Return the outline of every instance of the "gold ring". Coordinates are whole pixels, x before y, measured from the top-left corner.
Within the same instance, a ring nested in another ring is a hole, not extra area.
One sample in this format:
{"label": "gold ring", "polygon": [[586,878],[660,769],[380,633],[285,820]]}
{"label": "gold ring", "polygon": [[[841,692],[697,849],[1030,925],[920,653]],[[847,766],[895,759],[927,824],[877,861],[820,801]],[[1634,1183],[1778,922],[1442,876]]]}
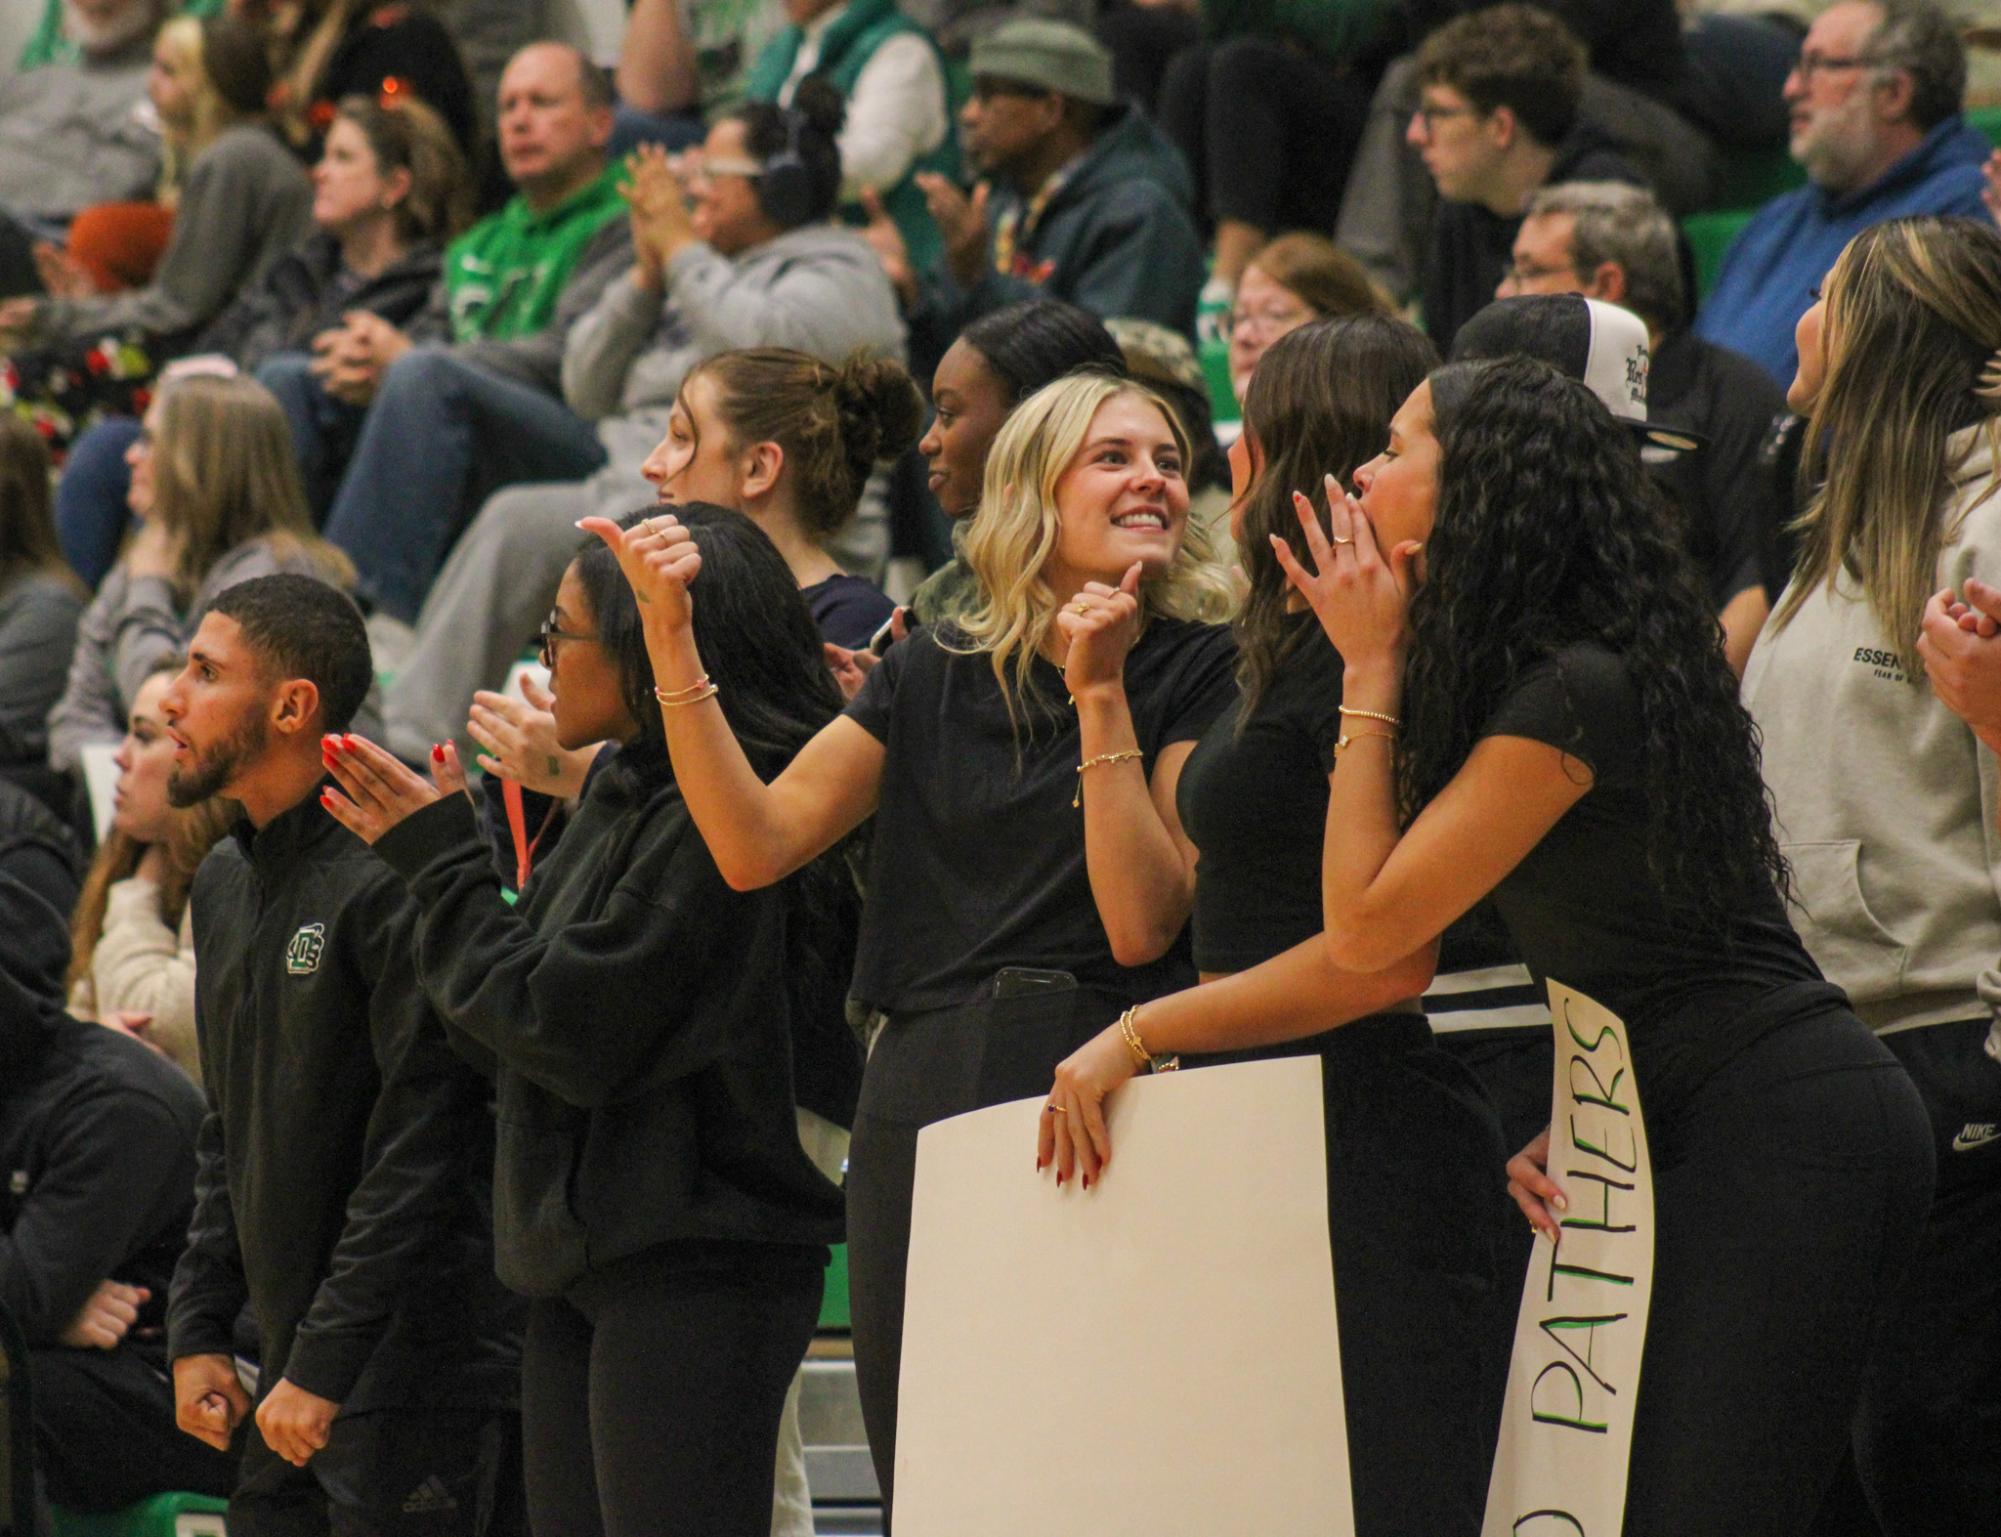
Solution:
{"label": "gold ring", "polygon": [[1073,612],[1079,615],[1084,615],[1089,611],[1089,607],[1087,603],[1080,600],[1071,605]]}
{"label": "gold ring", "polygon": [[1046,1113],[1057,1114],[1063,1114],[1067,1113],[1066,1107],[1049,1104],[1044,1107]]}
{"label": "gold ring", "polygon": [[1330,537],[1333,544],[1339,546],[1352,544],[1354,542],[1352,537],[1335,536],[1330,534]]}

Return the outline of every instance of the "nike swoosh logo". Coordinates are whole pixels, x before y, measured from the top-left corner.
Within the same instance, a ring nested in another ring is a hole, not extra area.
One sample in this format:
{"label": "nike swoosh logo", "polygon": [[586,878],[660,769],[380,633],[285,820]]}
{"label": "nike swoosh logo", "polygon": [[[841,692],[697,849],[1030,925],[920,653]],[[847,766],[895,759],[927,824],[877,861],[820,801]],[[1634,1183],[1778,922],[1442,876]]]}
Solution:
{"label": "nike swoosh logo", "polygon": [[1963,1129],[1953,1140],[1953,1149],[1958,1152],[1970,1151],[1994,1142],[2001,1136],[2001,1128],[1991,1125]]}

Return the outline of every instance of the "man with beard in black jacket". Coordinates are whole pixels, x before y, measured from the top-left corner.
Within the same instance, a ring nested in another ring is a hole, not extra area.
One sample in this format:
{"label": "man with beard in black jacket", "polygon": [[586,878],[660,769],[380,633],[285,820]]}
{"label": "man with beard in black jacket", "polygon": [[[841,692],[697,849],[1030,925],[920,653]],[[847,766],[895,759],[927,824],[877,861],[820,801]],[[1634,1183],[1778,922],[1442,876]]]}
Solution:
{"label": "man with beard in black jacket", "polygon": [[320,808],[322,736],[346,728],[373,678],[363,621],[348,598],[310,578],[280,574],[228,588],[206,613],[161,707],[177,749],[168,794],[180,806],[220,793],[241,803],[244,818],[201,866],[191,895],[197,958],[197,1023],[210,1110],[201,1128],[194,1223],[173,1284],[169,1323],[178,1423],[192,1435],[222,1447],[251,1409],[230,1356],[230,1323],[247,1297],[261,1328],[260,1395],[229,1517],[232,1534],[496,1537],[522,1530],[518,1422],[518,1307],[495,1278],[489,1205],[494,1134],[488,1085],[450,1049],[412,969],[413,909],[398,878]]}
{"label": "man with beard in black jacket", "polygon": [[193,1084],[165,1058],[124,1033],[68,1017],[61,1004],[70,941],[65,916],[15,876],[18,848],[0,860],[0,1080],[0,1299],[27,1340],[38,1470],[48,1497],[73,1510],[112,1510],[167,1489],[225,1495],[234,1479],[236,1461],[228,1452],[195,1444],[174,1431],[163,1329],[168,1279],[184,1239],[192,1200],[195,1140],[204,1107]]}

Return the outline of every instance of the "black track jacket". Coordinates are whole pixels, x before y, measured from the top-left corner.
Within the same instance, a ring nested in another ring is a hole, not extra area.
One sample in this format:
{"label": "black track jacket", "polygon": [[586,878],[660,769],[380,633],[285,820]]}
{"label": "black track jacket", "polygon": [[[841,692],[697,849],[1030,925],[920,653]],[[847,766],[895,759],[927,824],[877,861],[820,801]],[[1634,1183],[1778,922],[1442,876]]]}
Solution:
{"label": "black track jacket", "polygon": [[411,960],[415,907],[368,847],[330,817],[313,795],[257,831],[244,821],[202,863],[192,893],[197,964],[197,1016],[209,1109],[200,1134],[194,1223],[173,1283],[169,1319],[171,1356],[230,1351],[231,1323],[247,1295],[261,1329],[264,1389],[282,1377],[353,1412],[392,1407],[504,1407],[516,1401],[519,1309],[493,1274],[489,1192],[494,1140],[489,1085],[451,1049],[417,982]]}

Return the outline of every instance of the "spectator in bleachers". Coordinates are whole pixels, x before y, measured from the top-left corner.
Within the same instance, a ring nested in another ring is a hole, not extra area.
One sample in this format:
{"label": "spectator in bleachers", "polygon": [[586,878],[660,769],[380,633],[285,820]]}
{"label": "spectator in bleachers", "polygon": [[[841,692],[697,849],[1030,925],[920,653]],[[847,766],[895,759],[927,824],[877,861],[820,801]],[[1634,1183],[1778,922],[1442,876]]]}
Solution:
{"label": "spectator in bleachers", "polygon": [[[514,480],[571,479],[597,469],[604,455],[590,429],[559,400],[565,336],[634,257],[616,167],[607,165],[603,150],[611,129],[609,86],[601,72],[568,44],[536,43],[522,50],[509,65],[501,89],[501,158],[519,191],[507,205],[454,241],[446,252],[444,276],[424,313],[405,330],[378,316],[350,311],[343,326],[315,337],[312,354],[278,353],[257,370],[286,408],[313,505],[327,508],[325,526],[363,564],[365,594],[397,621],[411,622],[448,540],[486,491]],[[371,521],[384,508],[394,508],[393,548],[369,545]]]}
{"label": "spectator in bleachers", "polygon": [[1794,325],[1812,303],[1815,289],[1851,236],[1886,219],[1924,213],[1981,217],[1982,170],[1991,146],[1960,115],[1966,77],[1965,53],[1954,23],[1930,0],[1843,0],[1816,18],[1785,88],[1791,112],[1790,152],[1808,173],[1808,184],[1775,198],[1763,207],[1730,247],[1714,288],[1696,317],[1695,334],[1752,358],[1783,388],[1797,371]]}
{"label": "spectator in bleachers", "polygon": [[[541,484],[514,486],[489,498],[431,584],[449,530],[414,528],[407,481],[392,483],[371,509],[365,542],[401,542],[398,600],[423,601],[410,651],[389,698],[392,747],[456,737],[465,701],[474,688],[498,686],[507,664],[547,608],[573,547],[574,523],[588,514],[615,515],[654,496],[641,468],[661,441],[685,378],[701,360],[740,347],[783,346],[838,365],[856,351],[899,357],[904,337],[892,291],[865,239],[830,222],[837,205],[839,99],[817,82],[802,89],[805,128],[788,132],[779,108],[748,102],[714,126],[688,198],[657,152],[643,151],[636,162],[631,214],[635,262],[569,334],[563,361],[564,394],[602,469],[588,478],[544,476]],[[796,204],[767,203],[763,169],[795,139],[804,166]],[[467,645],[469,623],[484,637],[475,653]],[[529,430],[497,419],[496,434]],[[372,557],[378,571],[388,563],[379,547]]]}
{"label": "spectator in bleachers", "polygon": [[226,1450],[201,1446],[175,1431],[162,1334],[168,1284],[190,1217],[201,1095],[185,1074],[129,1037],[64,1015],[61,982],[69,950],[62,914],[0,864],[0,1137],[0,1166],[14,1172],[12,1185],[0,1198],[0,1298],[27,1339],[36,1469],[12,1468],[15,1481],[36,1476],[49,1498],[74,1511],[109,1511],[170,1489],[224,1495],[232,1484],[235,1460]]}
{"label": "spectator in bleachers", "polygon": [[[794,349],[760,348],[727,352],[698,364],[688,374],[640,474],[663,505],[699,500],[743,513],[764,530],[784,556],[828,645],[849,650],[866,646],[893,607],[875,585],[840,568],[826,545],[852,517],[878,461],[902,453],[917,438],[922,401],[900,364],[858,355],[837,366]],[[479,765],[521,780],[532,789],[574,795],[581,787],[590,756],[565,761],[564,776],[554,784],[507,752],[503,739],[520,720],[517,703],[493,692],[546,608],[564,569],[563,543],[574,557],[574,520],[550,511],[533,546],[520,535],[504,546],[471,548],[450,563],[425,611],[417,649],[387,690],[385,742],[404,757],[419,761],[432,742],[469,739],[499,756]],[[564,511],[591,513],[587,501]]]}
{"label": "spectator in bleachers", "polygon": [[78,770],[85,745],[120,743],[137,689],[162,656],[183,648],[195,624],[221,590],[252,577],[276,571],[299,571],[339,582],[351,579],[352,568],[340,552],[314,535],[281,413],[267,391],[245,378],[190,377],[168,384],[148,408],[144,431],[133,447],[130,505],[141,527],[83,614],[65,689],[49,717],[51,766],[66,773]]}
{"label": "spectator in bleachers", "polygon": [[[417,910],[402,882],[325,812],[324,764],[370,690],[373,672],[362,618],[346,595],[305,576],[284,573],[245,581],[222,593],[189,644],[189,662],[160,702],[178,749],[167,789],[177,807],[223,794],[243,813],[199,870],[193,889],[198,1015],[209,1109],[196,1148],[195,1211],[172,1285],[168,1322],[177,1422],[191,1437],[222,1447],[240,1427],[243,1462],[228,1516],[234,1533],[361,1532],[456,1537],[513,1537],[520,1532],[519,1308],[494,1275],[492,1084],[454,1054],[416,974]],[[260,1371],[254,1397],[243,1389],[233,1355],[236,1320],[247,1304],[256,1323]]]}
{"label": "spectator in bleachers", "polygon": [[750,66],[788,23],[783,0],[631,0],[614,76],[619,101],[613,151],[623,154],[641,142],[658,142],[675,151],[702,142],[707,126],[742,101]]}
{"label": "spectator in bleachers", "polygon": [[1493,299],[1530,197],[1543,185],[1572,180],[1638,181],[1636,173],[1577,112],[1587,59],[1582,45],[1563,25],[1536,7],[1510,3],[1455,19],[1429,37],[1417,56],[1420,104],[1409,123],[1408,140],[1418,147],[1441,200],[1432,227],[1422,295],[1423,323],[1442,353],[1448,351],[1458,327]]}
{"label": "spectator in bleachers", "polygon": [[790,22],[755,61],[746,80],[746,97],[791,108],[802,80],[817,75],[838,90],[846,109],[839,139],[843,204],[853,208],[866,190],[897,226],[912,262],[923,268],[938,260],[943,243],[916,178],[920,174],[956,177],[959,161],[942,58],[932,40],[890,0],[784,0]]}
{"label": "spectator in bleachers", "polygon": [[[1714,147],[1708,135],[1669,103],[1672,61],[1681,55],[1681,21],[1677,0],[1529,0],[1562,21],[1584,45],[1591,65],[1577,94],[1576,116],[1590,132],[1613,147],[1678,216],[1708,205],[1716,168]],[[1414,53],[1390,64],[1371,104],[1367,126],[1344,192],[1336,238],[1400,304],[1419,291],[1437,193],[1408,130],[1421,101],[1418,59]],[[1479,13],[1485,0],[1407,0],[1405,8],[1415,44],[1456,18]]]}
{"label": "spectator in bleachers", "polygon": [[1204,272],[1204,255],[1193,224],[1190,179],[1177,151],[1143,115],[1113,96],[1109,54],[1087,32],[1064,23],[1029,19],[1005,22],[977,39],[970,54],[974,93],[960,114],[966,152],[986,181],[969,196],[940,177],[921,182],[946,245],[943,262],[923,271],[891,251],[885,262],[911,309],[914,363],[931,367],[967,322],[1009,303],[1041,295],[1064,299],[1104,318],[1119,315],[1155,320],[1191,336]]}
{"label": "spectator in bleachers", "polygon": [[1243,269],[1229,318],[1229,371],[1233,394],[1241,403],[1257,363],[1269,347],[1281,337],[1314,320],[1388,315],[1391,308],[1362,267],[1323,235],[1295,231],[1278,237],[1257,250]]}
{"label": "spectator in bleachers", "polygon": [[0,81],[0,297],[37,292],[42,286],[30,252],[36,241],[60,238],[63,226],[82,208],[148,195],[159,172],[160,134],[142,112],[154,35],[165,13],[164,0],[75,0],[68,17],[79,55],[72,61],[50,62]]}
{"label": "spectator in bleachers", "polygon": [[1763,586],[1776,519],[1756,467],[1761,441],[1785,406],[1783,393],[1759,367],[1735,352],[1689,333],[1675,224],[1646,190],[1616,183],[1576,182],[1542,189],[1531,201],[1497,297],[1574,293],[1620,305],[1638,315],[1649,331],[1648,416],[1697,435],[1696,449],[1649,465],[1676,503],[1688,544],[1717,608],[1732,669],[1740,675],[1774,596]]}
{"label": "spectator in bleachers", "polygon": [[284,138],[305,158],[316,160],[340,102],[349,96],[380,97],[415,96],[441,115],[468,160],[475,150],[476,116],[471,81],[451,35],[438,19],[405,0],[299,0],[296,4],[271,6],[268,25],[277,69],[271,102]]}
{"label": "spectator in bleachers", "polygon": [[1194,172],[1199,206],[1214,228],[1213,286],[1233,294],[1250,260],[1276,233],[1294,229],[1331,234],[1339,214],[1342,190],[1363,127],[1378,54],[1398,35],[1394,0],[1208,0],[1201,8],[1208,40],[1180,55],[1168,70],[1158,116]]}
{"label": "spectator in bleachers", "polygon": [[[353,311],[366,311],[393,325],[407,324],[425,309],[440,275],[444,245],[463,227],[470,198],[464,163],[443,121],[421,102],[397,96],[385,101],[357,97],[346,100],[330,126],[314,177],[313,234],[273,263],[259,283],[227,309],[189,347],[195,355],[221,354],[248,373],[279,352],[298,352]],[[124,456],[140,430],[136,416],[111,416],[85,431],[71,447],[57,493],[56,516],[65,556],[93,587],[111,566],[127,523],[128,466]]]}
{"label": "spectator in bleachers", "polygon": [[[927,459],[929,490],[953,525],[954,547],[980,504],[987,457],[1007,417],[1022,400],[1067,374],[1088,370],[1123,376],[1125,356],[1100,319],[1077,306],[1053,299],[1029,299],[1005,306],[971,322],[939,361],[932,380],[933,421],[918,446]],[[907,612],[916,623],[937,624],[951,619],[978,594],[973,575],[957,554],[916,588]]]}
{"label": "spectator in bleachers", "polygon": [[0,344],[10,352],[7,382],[15,409],[33,415],[51,441],[63,445],[98,412],[139,406],[158,360],[182,348],[310,228],[311,187],[297,163],[270,131],[263,112],[270,76],[258,35],[245,24],[219,15],[201,22],[179,17],[161,32],[161,48],[186,46],[188,57],[199,62],[200,80],[184,103],[193,123],[188,142],[193,155],[175,208],[173,233],[147,286],[121,293],[63,298],[15,298],[0,305]]}
{"label": "spectator in bleachers", "polygon": [[0,774],[10,769],[31,769],[47,760],[47,715],[63,691],[84,600],[79,584],[62,559],[49,509],[50,458],[39,436],[20,419],[0,413]]}
{"label": "spectator in bleachers", "polygon": [[1807,950],[1907,1072],[1929,1112],[1938,1187],[1863,1376],[1852,1447],[1869,1504],[1887,1534],[1976,1530],[2001,1503],[2001,1309],[2001,1035],[1995,989],[2001,918],[1995,827],[1998,764],[1943,696],[1924,686],[1919,645],[1934,594],[1995,573],[2001,538],[2001,237],[1983,220],[1918,217],[1889,220],[1856,234],[1823,280],[1821,295],[1797,323],[1799,366],[1787,399],[1810,420],[1802,479],[1817,488],[1801,521],[1799,566],[1752,657],[1742,696],[1760,731],[1774,827],[1793,869],[1795,923]]}
{"label": "spectator in bleachers", "polygon": [[160,710],[160,700],[184,659],[177,654],[161,659],[135,694],[126,735],[114,760],[119,770],[109,828],[92,862],[71,920],[72,955],[68,976],[68,1009],[72,1016],[126,1032],[156,1050],[199,1082],[201,1069],[195,1015],[195,960],[188,897],[198,864],[227,829],[232,809],[214,798],[183,810],[170,806],[166,789],[176,750]]}
{"label": "spectator in bleachers", "polygon": [[0,870],[27,887],[61,913],[74,909],[78,897],[80,866],[74,836],[45,801],[14,783],[0,779]]}

